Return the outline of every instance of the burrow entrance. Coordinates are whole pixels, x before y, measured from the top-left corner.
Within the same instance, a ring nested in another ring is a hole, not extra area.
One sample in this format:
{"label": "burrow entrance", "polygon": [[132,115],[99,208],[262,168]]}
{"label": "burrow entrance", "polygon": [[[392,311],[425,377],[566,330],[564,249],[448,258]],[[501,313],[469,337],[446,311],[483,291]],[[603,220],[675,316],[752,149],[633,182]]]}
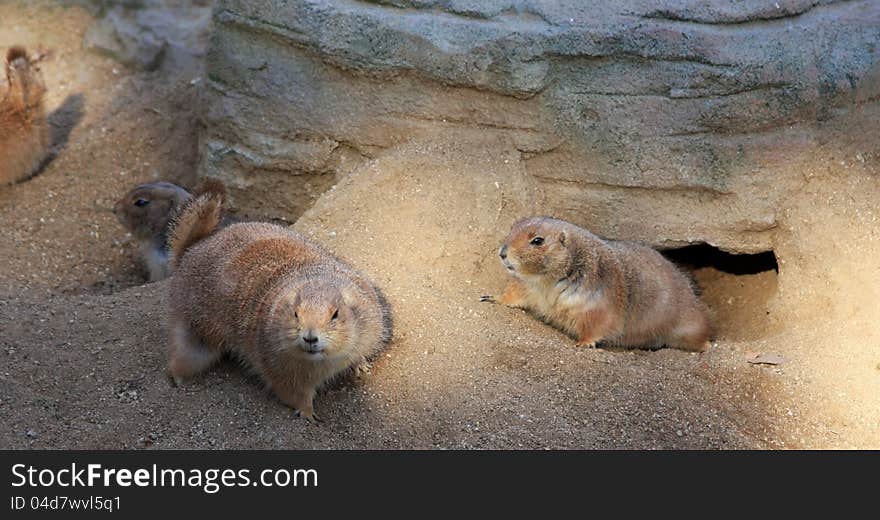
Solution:
{"label": "burrow entrance", "polygon": [[662,251],[665,256],[690,274],[698,285],[702,299],[710,308],[718,339],[734,341],[756,339],[768,335],[776,328],[772,305],[777,291],[778,263],[773,250],[754,254],[737,254],[729,253],[704,243]]}
{"label": "burrow entrance", "polygon": [[663,251],[664,256],[679,265],[690,270],[705,268],[713,268],[723,272],[735,275],[750,275],[770,271],[778,272],[778,265],[774,251],[767,251],[755,254],[735,254],[726,252],[718,248],[705,243],[702,243]]}

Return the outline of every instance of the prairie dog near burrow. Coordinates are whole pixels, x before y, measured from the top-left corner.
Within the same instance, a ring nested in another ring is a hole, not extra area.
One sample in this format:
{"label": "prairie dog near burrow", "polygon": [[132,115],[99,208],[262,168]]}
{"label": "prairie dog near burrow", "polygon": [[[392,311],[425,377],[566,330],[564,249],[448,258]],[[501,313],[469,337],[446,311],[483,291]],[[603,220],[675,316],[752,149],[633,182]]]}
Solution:
{"label": "prairie dog near burrow", "polygon": [[225,185],[218,179],[206,177],[193,193],[178,185],[164,181],[141,184],[131,189],[115,203],[113,211],[120,223],[132,236],[136,243],[140,259],[147,271],[149,283],[167,278],[171,272],[169,260],[168,244],[170,229],[174,221],[184,206],[196,196],[211,193],[224,202],[227,196]]}
{"label": "prairie dog near burrow", "polygon": [[288,229],[269,223],[238,223],[214,232],[219,218],[219,202],[209,194],[198,197],[183,210],[172,233],[170,244],[173,270],[169,290],[169,371],[175,383],[208,369],[225,351],[233,354],[247,366],[287,405],[294,408],[308,420],[317,420],[313,405],[316,390],[324,383],[349,368],[366,367],[368,361],[381,350],[391,337],[390,309],[379,290],[361,274],[341,261],[323,247]]}
{"label": "prairie dog near burrow", "polygon": [[6,85],[0,89],[0,186],[13,183],[26,178],[34,173],[48,154],[50,142],[50,133],[44,101],[46,89],[35,59],[30,59],[23,47],[12,47],[7,51],[5,65]]}
{"label": "prairie dog near burrow", "polygon": [[700,352],[707,350],[712,332],[706,308],[696,295],[689,278],[654,249],[631,242],[604,240],[568,222],[547,217],[530,217],[516,222],[499,251],[501,262],[512,277],[501,297],[484,296],[480,299],[527,310],[575,338],[578,346],[592,347],[600,342],[616,346],[651,348],[665,346]]}

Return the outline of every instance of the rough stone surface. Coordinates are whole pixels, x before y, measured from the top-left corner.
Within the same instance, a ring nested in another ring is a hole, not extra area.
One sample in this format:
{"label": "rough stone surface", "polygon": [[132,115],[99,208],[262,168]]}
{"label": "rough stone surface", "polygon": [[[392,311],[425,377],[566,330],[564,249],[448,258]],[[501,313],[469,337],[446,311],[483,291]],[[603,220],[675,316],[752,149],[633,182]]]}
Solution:
{"label": "rough stone surface", "polygon": [[343,172],[406,141],[468,127],[507,135],[548,199],[544,211],[579,223],[610,237],[639,239],[662,247],[704,241],[735,252],[772,250],[780,204],[800,183],[798,156],[824,141],[824,124],[861,104],[876,103],[880,92],[880,3],[867,1],[641,1],[419,0],[335,1],[221,0],[214,10],[215,31],[209,56],[201,173],[222,176],[239,192],[249,189],[244,211],[265,216],[296,217]]}
{"label": "rough stone surface", "polygon": [[191,69],[194,64],[204,56],[211,13],[211,3],[206,1],[174,0],[112,1],[106,0],[98,5],[92,4],[102,15],[90,27],[84,36],[84,44],[86,48],[105,53],[126,65],[142,70],[153,71],[161,66],[173,70]]}

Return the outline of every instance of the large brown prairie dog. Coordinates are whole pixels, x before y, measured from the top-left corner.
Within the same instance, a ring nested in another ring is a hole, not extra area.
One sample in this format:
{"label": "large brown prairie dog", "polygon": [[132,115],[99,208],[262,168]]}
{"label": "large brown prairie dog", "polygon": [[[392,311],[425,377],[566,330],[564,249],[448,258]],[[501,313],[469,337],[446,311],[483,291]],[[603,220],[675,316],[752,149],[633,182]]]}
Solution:
{"label": "large brown prairie dog", "polygon": [[314,393],[325,382],[349,368],[364,366],[390,340],[391,326],[389,309],[379,290],[362,275],[323,248],[291,230],[268,223],[240,223],[212,232],[219,218],[216,199],[208,195],[198,198],[183,210],[170,243],[174,270],[169,289],[169,373],[177,383],[208,368],[226,351],[244,362],[285,403],[310,420],[317,419],[313,406]]}
{"label": "large brown prairie dog", "polygon": [[25,50],[20,47],[12,47],[7,51],[5,64],[6,84],[0,91],[0,185],[10,184],[26,178],[35,172],[47,155],[50,142],[50,132],[46,115],[44,99],[46,90],[39,70],[33,60],[29,59]]}
{"label": "large brown prairie dog", "polygon": [[222,200],[226,198],[225,185],[217,179],[206,178],[195,190],[192,194],[181,186],[168,182],[156,182],[141,184],[134,187],[115,203],[113,211],[119,221],[132,236],[137,244],[138,252],[148,274],[148,281],[153,282],[164,279],[169,275],[171,270],[169,262],[168,243],[170,228],[182,208],[196,196],[204,194],[214,194]]}
{"label": "large brown prairie dog", "polygon": [[635,243],[604,240],[570,223],[547,217],[531,217],[516,222],[498,253],[502,263],[512,277],[502,295],[497,298],[485,296],[481,299],[528,310],[577,339],[577,345],[591,347],[601,342],[611,345],[650,348],[666,346],[692,351],[704,351],[708,348],[711,328],[706,309],[695,294],[688,278],[655,250]]}

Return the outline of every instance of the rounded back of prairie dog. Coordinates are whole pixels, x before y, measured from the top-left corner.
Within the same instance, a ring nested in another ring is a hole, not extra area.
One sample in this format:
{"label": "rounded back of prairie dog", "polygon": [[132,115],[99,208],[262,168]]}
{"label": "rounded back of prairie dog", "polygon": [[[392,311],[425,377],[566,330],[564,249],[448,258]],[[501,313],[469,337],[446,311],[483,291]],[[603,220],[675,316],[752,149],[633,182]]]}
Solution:
{"label": "rounded back of prairie dog", "polygon": [[313,417],[312,396],[321,384],[343,370],[364,363],[381,349],[390,338],[391,328],[389,309],[379,290],[362,275],[323,248],[295,232],[276,225],[263,223],[238,223],[220,230],[188,248],[179,261],[169,289],[171,344],[170,373],[177,379],[198,373],[224,351],[230,351],[243,360],[286,403],[308,417]]}
{"label": "rounded back of prairie dog", "polygon": [[517,222],[499,251],[501,261],[518,283],[514,296],[520,296],[517,306],[526,308],[578,338],[579,344],[589,345],[599,341],[626,346],[671,346],[689,350],[705,350],[711,331],[706,309],[695,294],[690,280],[675,266],[655,250],[632,242],[604,240],[570,223],[547,217],[531,217]]}
{"label": "rounded back of prairie dog", "polygon": [[139,185],[133,188],[115,203],[114,212],[121,224],[138,240],[155,240],[164,242],[170,223],[183,205],[191,199],[192,195],[184,188],[168,182],[153,182]]}
{"label": "rounded back of prairie dog", "polygon": [[0,158],[0,185],[13,183],[26,178],[35,172],[49,152],[50,136],[49,127],[45,112],[44,100],[46,89],[38,67],[30,61],[25,50],[19,46],[8,49],[5,65],[6,83],[0,93]]}

